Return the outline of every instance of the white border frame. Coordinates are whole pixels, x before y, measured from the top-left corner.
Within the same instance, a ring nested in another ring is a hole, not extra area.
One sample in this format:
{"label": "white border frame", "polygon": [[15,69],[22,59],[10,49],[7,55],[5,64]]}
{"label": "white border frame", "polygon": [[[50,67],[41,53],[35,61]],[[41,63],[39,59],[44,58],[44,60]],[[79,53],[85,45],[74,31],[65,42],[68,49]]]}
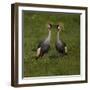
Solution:
{"label": "white border frame", "polygon": [[[18,25],[19,23],[18,28],[19,33],[18,36],[18,48],[19,46],[18,51],[18,83],[21,84],[30,84],[41,83],[56,82],[61,82],[76,81],[81,81],[85,80],[85,66],[86,68],[85,64],[86,66],[85,61],[85,52],[86,54],[85,50],[85,46],[86,48],[85,43],[85,36],[86,38],[85,30],[86,26],[85,28],[85,17],[86,13],[85,15],[85,10],[71,9],[54,8],[38,7],[31,7],[23,6],[19,6],[18,9]],[[23,64],[22,59],[22,10],[28,10],[32,11],[30,10],[37,11],[44,11],[53,12],[57,12],[72,13],[77,13],[81,14],[80,17],[80,24],[81,22],[80,27],[80,41],[81,45],[80,50],[80,75],[76,75],[60,76],[56,76],[40,77],[24,78],[22,78],[22,62]]]}

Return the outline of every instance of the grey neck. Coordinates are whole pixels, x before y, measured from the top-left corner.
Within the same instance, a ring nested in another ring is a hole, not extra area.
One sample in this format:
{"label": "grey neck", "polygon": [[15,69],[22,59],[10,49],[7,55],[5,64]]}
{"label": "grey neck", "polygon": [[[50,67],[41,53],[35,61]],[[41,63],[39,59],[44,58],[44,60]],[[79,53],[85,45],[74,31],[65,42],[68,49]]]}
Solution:
{"label": "grey neck", "polygon": [[57,41],[59,41],[59,30],[57,33]]}
{"label": "grey neck", "polygon": [[57,41],[60,42],[61,42],[61,40],[59,35],[61,34],[59,34],[60,32],[59,30],[57,33]]}
{"label": "grey neck", "polygon": [[51,35],[51,31],[49,30],[48,36],[45,41],[46,42],[50,42]]}

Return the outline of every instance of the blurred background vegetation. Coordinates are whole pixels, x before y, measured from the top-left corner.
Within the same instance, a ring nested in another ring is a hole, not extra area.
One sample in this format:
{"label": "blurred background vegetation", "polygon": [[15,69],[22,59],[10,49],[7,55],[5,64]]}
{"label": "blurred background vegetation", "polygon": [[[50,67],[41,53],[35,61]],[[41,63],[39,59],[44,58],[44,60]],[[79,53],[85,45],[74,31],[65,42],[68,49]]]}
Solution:
{"label": "blurred background vegetation", "polygon": [[[28,77],[45,76],[64,75],[79,75],[80,73],[80,16],[79,14],[75,14],[59,13],[42,12],[24,11],[23,12],[23,42],[24,40],[23,44],[24,50],[23,48],[24,66],[24,71],[23,73],[24,77]],[[56,51],[55,46],[57,30],[54,28],[52,28],[51,46],[50,50],[47,55],[37,60],[35,58],[37,46],[40,41],[46,38],[48,34],[47,25],[48,22],[52,22],[54,24],[58,24],[60,22],[64,24],[64,31],[60,33],[60,36],[65,43],[67,44],[68,50],[68,55],[62,56],[58,56],[58,52]]]}

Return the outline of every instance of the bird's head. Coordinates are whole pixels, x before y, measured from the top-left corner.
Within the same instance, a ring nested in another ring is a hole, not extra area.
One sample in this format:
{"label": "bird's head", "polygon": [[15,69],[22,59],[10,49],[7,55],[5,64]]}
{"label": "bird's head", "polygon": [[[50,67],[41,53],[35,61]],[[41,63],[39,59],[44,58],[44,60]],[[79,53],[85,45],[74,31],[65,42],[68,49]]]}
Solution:
{"label": "bird's head", "polygon": [[63,31],[64,30],[64,26],[63,23],[60,23],[56,25],[57,27],[58,32],[59,31]]}
{"label": "bird's head", "polygon": [[47,25],[48,30],[51,30],[52,26],[51,22],[50,24],[49,22]]}

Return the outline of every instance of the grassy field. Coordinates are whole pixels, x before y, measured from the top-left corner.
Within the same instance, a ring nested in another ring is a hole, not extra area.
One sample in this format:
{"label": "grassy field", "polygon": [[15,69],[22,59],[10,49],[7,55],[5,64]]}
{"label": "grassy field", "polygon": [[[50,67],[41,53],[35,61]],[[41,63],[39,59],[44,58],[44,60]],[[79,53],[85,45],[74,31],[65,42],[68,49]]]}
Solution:
{"label": "grassy field", "polygon": [[[23,35],[24,43],[23,41],[24,51],[23,49],[24,53],[24,77],[28,77],[45,76],[64,75],[76,75],[80,74],[80,15],[78,14],[68,14],[58,13],[36,12],[23,11],[23,31],[24,37]],[[63,56],[59,56],[58,53],[55,48],[56,34],[57,32],[55,28],[52,28],[51,46],[49,53],[47,54],[43,57],[37,60],[35,59],[36,51],[37,46],[40,40],[42,40],[46,38],[48,34],[48,31],[46,26],[48,22],[52,22],[54,24],[58,24],[56,23],[62,22],[64,25],[64,31],[60,33],[60,36],[65,43],[67,44],[68,50],[68,55]]]}

